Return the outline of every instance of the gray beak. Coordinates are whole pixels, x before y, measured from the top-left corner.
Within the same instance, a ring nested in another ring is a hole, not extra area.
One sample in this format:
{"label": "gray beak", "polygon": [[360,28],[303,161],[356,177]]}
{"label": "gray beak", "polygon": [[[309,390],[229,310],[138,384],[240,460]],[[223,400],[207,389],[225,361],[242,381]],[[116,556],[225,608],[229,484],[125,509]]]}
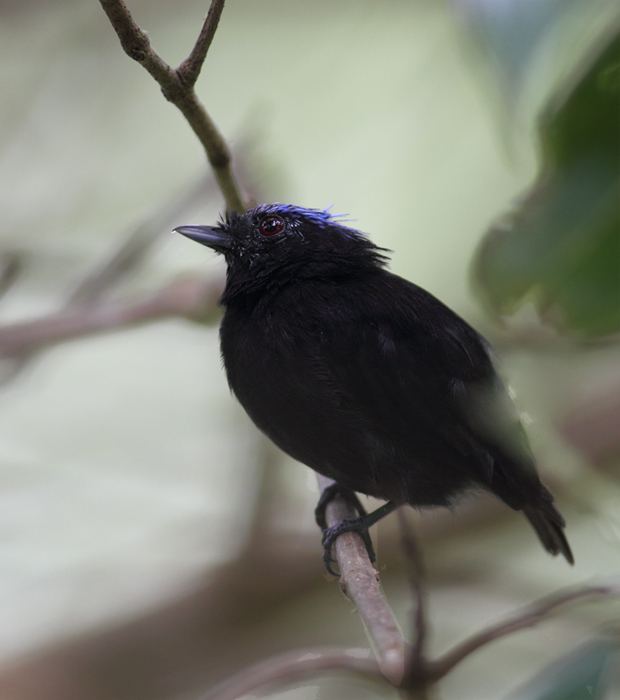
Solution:
{"label": "gray beak", "polygon": [[196,225],[180,226],[173,230],[201,244],[212,248],[216,250],[225,250],[231,246],[232,241],[230,236],[224,231],[220,229],[207,226]]}

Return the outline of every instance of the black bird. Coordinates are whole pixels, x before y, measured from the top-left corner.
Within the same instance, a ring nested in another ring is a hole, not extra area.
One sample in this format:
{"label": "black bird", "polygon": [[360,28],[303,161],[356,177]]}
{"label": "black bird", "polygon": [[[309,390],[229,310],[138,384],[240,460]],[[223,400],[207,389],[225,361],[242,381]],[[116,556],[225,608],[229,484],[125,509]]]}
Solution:
{"label": "black bird", "polygon": [[[324,558],[329,571],[331,546],[340,533],[352,530],[361,532],[373,557],[367,528],[399,505],[450,506],[460,494],[473,488],[485,489],[527,517],[548,553],[562,553],[571,565],[574,559],[563,531],[565,523],[551,495],[538,476],[527,438],[506,390],[494,369],[490,345],[472,327],[427,291],[387,271],[385,251],[326,211],[269,203],[240,214],[230,213],[216,226],[183,226],[174,230],[223,254],[227,263],[227,281],[220,303],[226,308],[220,330],[221,349],[229,385],[255,424],[286,453],[336,482],[317,506],[317,521],[324,531]],[[339,492],[355,504],[361,517],[326,528],[323,511],[327,500]],[[388,503],[366,515],[354,492],[385,499]]]}

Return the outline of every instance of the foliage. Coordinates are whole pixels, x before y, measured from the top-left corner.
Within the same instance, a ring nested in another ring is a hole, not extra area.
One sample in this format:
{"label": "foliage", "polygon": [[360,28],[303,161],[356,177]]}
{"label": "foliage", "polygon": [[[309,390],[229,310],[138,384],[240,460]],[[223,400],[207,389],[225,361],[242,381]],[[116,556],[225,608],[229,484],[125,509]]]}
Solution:
{"label": "foliage", "polygon": [[475,280],[487,306],[496,314],[512,314],[525,300],[533,300],[541,314],[560,326],[587,336],[610,334],[620,330],[620,305],[618,295],[620,284],[620,212],[618,205],[620,178],[620,130],[618,126],[620,99],[620,31],[616,30],[611,38],[598,47],[598,55],[587,70],[562,97],[553,99],[540,120],[540,137],[544,153],[541,174],[516,211],[493,226],[479,249],[474,267]]}

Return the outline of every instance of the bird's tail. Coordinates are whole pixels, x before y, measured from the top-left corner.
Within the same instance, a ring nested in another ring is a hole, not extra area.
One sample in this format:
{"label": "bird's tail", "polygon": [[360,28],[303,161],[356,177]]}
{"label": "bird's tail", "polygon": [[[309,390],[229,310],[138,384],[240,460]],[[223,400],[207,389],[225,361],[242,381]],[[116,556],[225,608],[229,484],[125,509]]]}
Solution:
{"label": "bird's tail", "polygon": [[566,525],[564,519],[551,501],[545,499],[535,506],[530,505],[523,507],[522,511],[533,527],[546,550],[554,555],[561,553],[572,566],[574,563],[574,558],[569,544],[564,534],[563,529]]}

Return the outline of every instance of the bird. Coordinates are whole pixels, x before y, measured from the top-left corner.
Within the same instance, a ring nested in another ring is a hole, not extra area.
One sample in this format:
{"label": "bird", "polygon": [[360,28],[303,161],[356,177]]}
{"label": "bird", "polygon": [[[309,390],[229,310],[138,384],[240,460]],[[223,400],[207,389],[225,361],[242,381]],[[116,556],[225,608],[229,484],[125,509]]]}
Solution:
{"label": "bird", "polygon": [[[323,532],[323,556],[327,569],[333,574],[331,547],[341,533],[355,530],[362,535],[372,561],[375,557],[367,528],[405,503],[416,508],[454,505],[466,491],[489,491],[513,510],[524,513],[547,552],[575,562],[564,532],[565,523],[548,488],[542,483],[518,412],[496,369],[497,359],[485,338],[432,294],[387,269],[389,251],[374,244],[367,235],[346,225],[342,217],[323,210],[278,203],[260,205],[241,213],[230,211],[215,226],[187,225],[174,230],[224,256],[227,268],[225,288],[219,302],[224,309],[220,330],[221,355],[230,388],[256,426],[288,455],[335,482],[321,494],[315,517]],[[339,494],[355,506],[359,517],[327,526],[324,507]],[[387,502],[368,514],[356,496],[361,493]]]}

